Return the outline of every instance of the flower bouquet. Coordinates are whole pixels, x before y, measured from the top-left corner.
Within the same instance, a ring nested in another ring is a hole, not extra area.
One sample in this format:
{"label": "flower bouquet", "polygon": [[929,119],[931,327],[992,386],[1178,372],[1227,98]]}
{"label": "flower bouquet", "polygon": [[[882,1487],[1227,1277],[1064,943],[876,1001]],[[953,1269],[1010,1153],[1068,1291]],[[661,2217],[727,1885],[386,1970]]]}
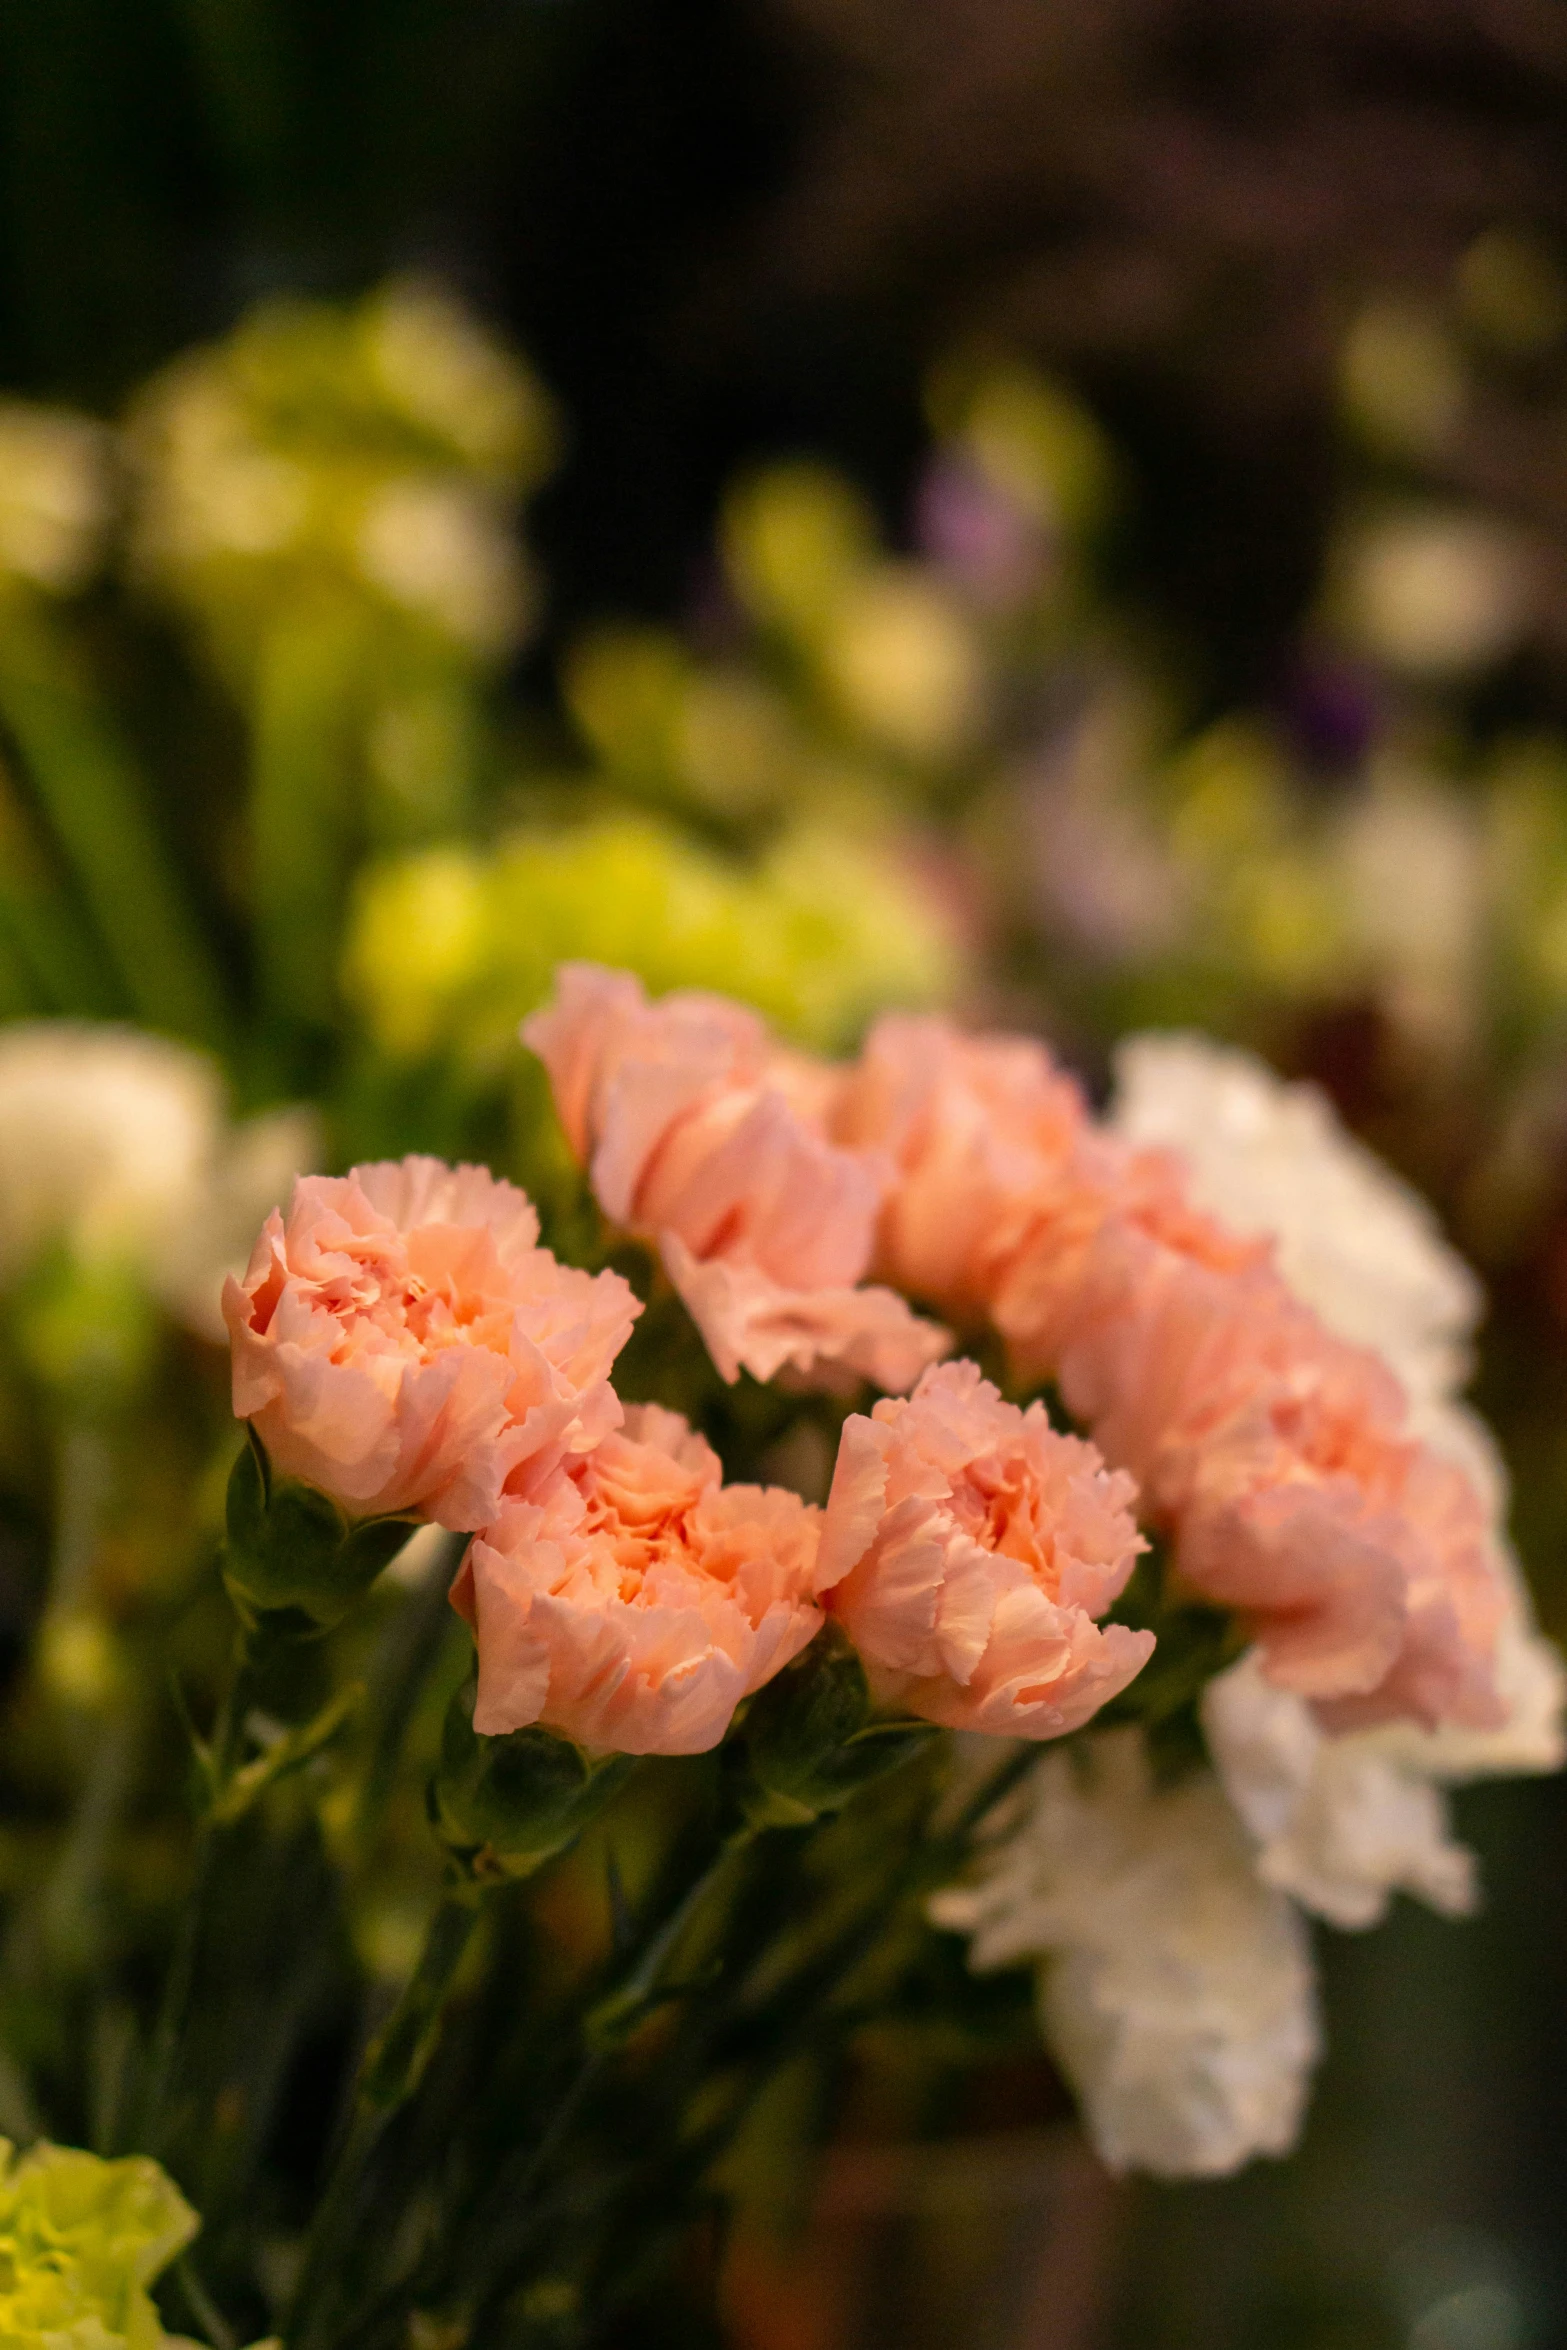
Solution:
{"label": "flower bouquet", "polygon": [[[535,599],[513,512],[549,464],[553,411],[528,371],[446,296],[405,283],[349,307],[275,302],[145,386],[121,431],[12,406],[0,426],[0,875],[0,2132],[0,2343],[560,2350],[759,2340],[734,2287],[763,2215],[810,2214],[816,2162],[859,2093],[907,2143],[1020,2058],[1112,2170],[1213,2177],[1296,2144],[1321,2043],[1311,1925],[1374,1927],[1400,1893],[1457,1916],[1478,1898],[1445,1789],[1562,1764],[1563,1679],[1508,1546],[1505,1476],[1465,1389],[1481,1290],[1422,1200],[1340,1127],[1324,1096],[1198,1034],[1126,1037],[1100,1107],[1032,1033],[966,1033],[953,1002],[1053,1003],[1091,1076],[1116,1028],[1193,1016],[1251,1034],[1264,971],[1234,937],[1312,945],[1311,986],[1346,969],[1305,833],[1214,737],[1153,784],[1175,863],[1127,815],[1103,718],[1131,664],[1095,605],[1086,554],[1115,472],[1089,420],[1026,368],[939,370],[916,558],[892,554],[853,487],[812,464],[742,480],[724,507],[715,609],[698,630],[598,629],[566,650],[561,712],[518,720],[501,687]],[[189,869],[166,853],[188,753],[141,772],[161,692],[241,818],[233,843],[191,799]],[[1082,934],[1070,952],[1035,899],[1049,881]]]}
{"label": "flower bouquet", "polygon": [[[290,2345],[579,2344],[707,2338],[736,2152],[782,2076],[886,2015],[961,2010],[975,1972],[1032,1970],[1040,2030],[1105,2161],[1174,2176],[1217,2173],[1294,2143],[1319,2040],[1307,1915],[1370,1926],[1399,1888],[1453,1913],[1473,1900],[1471,1861],[1446,1828],[1446,1782],[1560,1763],[1562,1680],[1505,1544],[1501,1477],[1484,1427],[1455,1397],[1478,1296],[1420,1203],[1337,1127],[1321,1098],[1193,1037],[1129,1044],[1103,1118],[1037,1041],[892,1014],[846,1064],[785,1048],[740,1004],[575,963],[526,1027],[579,1175],[540,1213],[512,1183],[422,1156],[299,1179],[222,1292],[240,1444],[218,1560],[234,1652],[210,1721],[186,1711],[194,1840],[177,1861],[176,1926],[95,2033],[93,2154],[40,2143],[0,2180],[0,2314],[8,2340],[157,2343],[171,2321],[222,2349],[265,2332]],[[81,1816],[55,1906],[84,1897],[93,1822]],[[67,1610],[54,1619],[58,1682],[86,1688]]]}

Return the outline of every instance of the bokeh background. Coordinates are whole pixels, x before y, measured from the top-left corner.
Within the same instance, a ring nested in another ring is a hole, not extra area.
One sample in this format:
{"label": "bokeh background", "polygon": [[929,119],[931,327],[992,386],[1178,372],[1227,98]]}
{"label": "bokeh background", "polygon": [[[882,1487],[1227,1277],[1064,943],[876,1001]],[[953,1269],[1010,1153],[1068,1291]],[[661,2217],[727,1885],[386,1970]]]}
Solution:
{"label": "bokeh background", "polygon": [[[238,1112],[312,1102],[330,1155],[419,1146],[484,1152],[548,1192],[547,1148],[506,1044],[556,956],[576,950],[746,992],[808,1043],[841,1045],[879,1002],[925,1000],[1042,1027],[1094,1085],[1128,1025],[1201,1024],[1325,1085],[1352,1124],[1426,1190],[1492,1290],[1477,1381],[1514,1471],[1517,1531],[1547,1626],[1567,1631],[1567,29],[1556,0],[477,0],[9,0],[0,15],[0,1011],[127,1018],[218,1053]],[[1469,1791],[1458,1816],[1484,1858],[1487,1910],[1455,1928],[1405,1903],[1375,1935],[1322,1935],[1330,2048],[1303,2151],[1228,2184],[1175,2189],[1105,2181],[1067,2133],[1059,2087],[1010,2043],[956,2095],[894,2046],[849,2068],[827,2117],[828,2179],[813,2213],[755,2183],[727,2294],[740,2350],[949,2341],[998,2350],[1544,2350],[1567,2339],[1567,1795],[1552,1781]],[[6,1608],[20,1648],[36,1500],[16,1428],[5,1441]],[[32,1300],[22,1354],[77,1343]]]}

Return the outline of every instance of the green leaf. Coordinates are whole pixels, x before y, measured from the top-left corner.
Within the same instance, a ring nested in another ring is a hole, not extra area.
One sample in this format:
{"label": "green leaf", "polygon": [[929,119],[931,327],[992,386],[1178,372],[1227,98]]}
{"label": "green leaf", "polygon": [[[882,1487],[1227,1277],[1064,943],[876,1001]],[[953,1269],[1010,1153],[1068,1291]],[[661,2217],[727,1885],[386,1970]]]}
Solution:
{"label": "green leaf", "polygon": [[12,604],[0,635],[0,715],[16,743],[29,778],[136,1015],[150,1025],[220,1046],[229,1026],[219,973],[181,892],[151,815],[151,795],[110,718],[98,702],[67,640],[46,613]]}
{"label": "green leaf", "polygon": [[731,1798],[749,1828],[804,1825],[841,1809],[861,1788],[899,1766],[937,1734],[929,1723],[905,1720],[871,1721],[869,1690],[862,1662],[838,1626],[829,1623],[810,1645],[753,1699],[739,1734],[726,1753]]}

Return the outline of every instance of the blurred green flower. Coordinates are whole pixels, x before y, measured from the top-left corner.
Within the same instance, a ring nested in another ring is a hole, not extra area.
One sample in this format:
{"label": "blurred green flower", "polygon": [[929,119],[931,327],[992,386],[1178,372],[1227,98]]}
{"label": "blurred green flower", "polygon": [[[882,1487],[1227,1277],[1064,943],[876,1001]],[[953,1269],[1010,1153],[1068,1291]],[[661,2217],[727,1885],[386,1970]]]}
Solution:
{"label": "blurred green flower", "polygon": [[944,766],[975,743],[987,714],[988,676],[982,645],[955,596],[929,571],[912,563],[883,562],[868,567],[841,588],[816,653],[822,684],[844,723],[877,747],[919,766]]}
{"label": "blurred green flower", "polygon": [[1345,523],[1330,556],[1326,606],[1329,622],[1350,644],[1396,672],[1423,681],[1456,681],[1493,667],[1511,654],[1529,631],[1540,557],[1527,532],[1484,510],[1407,499]]}
{"label": "blurred green flower", "polygon": [[87,2152],[39,2143],[18,2161],[8,2143],[0,2140],[0,2350],[160,2350],[167,2338],[147,2287],[194,2235],[200,2222],[159,2166],[144,2156],[105,2161]]}
{"label": "blurred green flower", "polygon": [[762,627],[778,634],[803,667],[803,679],[829,731],[844,730],[868,749],[918,767],[944,767],[975,743],[987,713],[989,680],[983,644],[960,600],[932,567],[885,557],[870,508],[859,492],[829,468],[795,462],[770,468],[739,483],[726,502],[722,534],[726,566],[737,595]]}
{"label": "blurred green flower", "polygon": [[652,816],[614,816],[569,829],[521,831],[488,854],[452,846],[384,863],[362,875],[347,947],[345,985],[385,1052],[410,1058],[448,1049],[470,1066],[498,1066],[514,1051],[517,1021],[546,995],[557,963],[575,957],[633,969],[655,993],[678,987],[711,987],[742,997],[802,1042],[825,1047],[847,1041],[872,1011],[885,1004],[926,1005],[949,999],[960,982],[962,959],[952,921],[910,864],[884,842],[823,824],[787,832],[760,865],[748,866],[698,846]]}
{"label": "blurred green flower", "polygon": [[829,623],[840,594],[877,557],[878,534],[873,510],[861,491],[832,469],[816,462],[802,461],[772,466],[737,482],[725,500],[722,522],[723,555],[730,581],[743,604],[759,622],[792,638],[808,640]]}
{"label": "blurred green flower", "polygon": [[461,658],[489,661],[509,651],[526,628],[533,590],[512,530],[512,503],[548,472],[556,440],[551,406],[530,371],[449,297],[418,282],[397,282],[349,308],[295,299],[271,300],[252,311],[225,342],[188,352],[153,380],[137,401],[129,427],[140,491],[132,543],[140,572],[209,627],[227,657],[243,670],[257,625],[285,610],[302,588],[360,600]]}
{"label": "blurred green flower", "polygon": [[1192,883],[1192,951],[1272,990],[1306,994],[1329,990],[1344,977],[1346,935],[1342,884],[1327,844],[1310,823],[1284,759],[1265,727],[1230,720],[1209,728],[1169,763],[1160,782],[1172,850]]}
{"label": "blurred green flower", "polygon": [[701,664],[672,631],[619,623],[591,630],[572,646],[562,679],[567,703],[585,739],[616,783],[643,797],[685,806],[734,822],[771,812],[799,793],[808,779],[812,752],[787,697],[757,672],[737,663]]}
{"label": "blurred green flower", "polygon": [[1405,300],[1369,304],[1352,324],[1340,358],[1340,400],[1345,420],[1374,454],[1417,462],[1441,457],[1461,425],[1470,392],[1461,347],[1438,313]]}
{"label": "blurred green flower", "polygon": [[1101,527],[1115,502],[1117,466],[1109,441],[1087,408],[1067,390],[1023,361],[960,349],[933,371],[927,391],[926,408],[939,439],[968,458],[992,487],[1041,524],[1075,537]]}

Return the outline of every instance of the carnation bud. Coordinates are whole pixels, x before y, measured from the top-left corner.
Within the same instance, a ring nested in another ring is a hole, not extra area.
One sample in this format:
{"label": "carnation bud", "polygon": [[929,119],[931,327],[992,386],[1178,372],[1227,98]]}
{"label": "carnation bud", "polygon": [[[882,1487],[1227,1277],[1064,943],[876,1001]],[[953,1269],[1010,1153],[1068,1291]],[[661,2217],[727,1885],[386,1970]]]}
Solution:
{"label": "carnation bud", "polygon": [[748,1829],[804,1825],[842,1808],[861,1788],[903,1762],[935,1734],[925,1724],[903,1720],[870,1720],[870,1693],[861,1659],[839,1628],[831,1623],[751,1701],[740,1736],[729,1751],[732,1796]]}
{"label": "carnation bud", "polygon": [[234,1605],[248,1625],[266,1617],[275,1627],[307,1635],[328,1631],[347,1615],[410,1536],[418,1521],[408,1514],[353,1520],[332,1497],[295,1479],[276,1475],[255,1429],[247,1427],[247,1443],[235,1463],[227,1489],[224,1579]]}
{"label": "carnation bud", "polygon": [[563,1850],[609,1801],[628,1777],[634,1757],[617,1754],[597,1755],[537,1724],[501,1735],[485,1735],[472,1728],[476,1681],[472,1679],[452,1697],[444,1723],[441,1760],[428,1794],[432,1824],[455,1861],[475,1879],[525,1878]]}

